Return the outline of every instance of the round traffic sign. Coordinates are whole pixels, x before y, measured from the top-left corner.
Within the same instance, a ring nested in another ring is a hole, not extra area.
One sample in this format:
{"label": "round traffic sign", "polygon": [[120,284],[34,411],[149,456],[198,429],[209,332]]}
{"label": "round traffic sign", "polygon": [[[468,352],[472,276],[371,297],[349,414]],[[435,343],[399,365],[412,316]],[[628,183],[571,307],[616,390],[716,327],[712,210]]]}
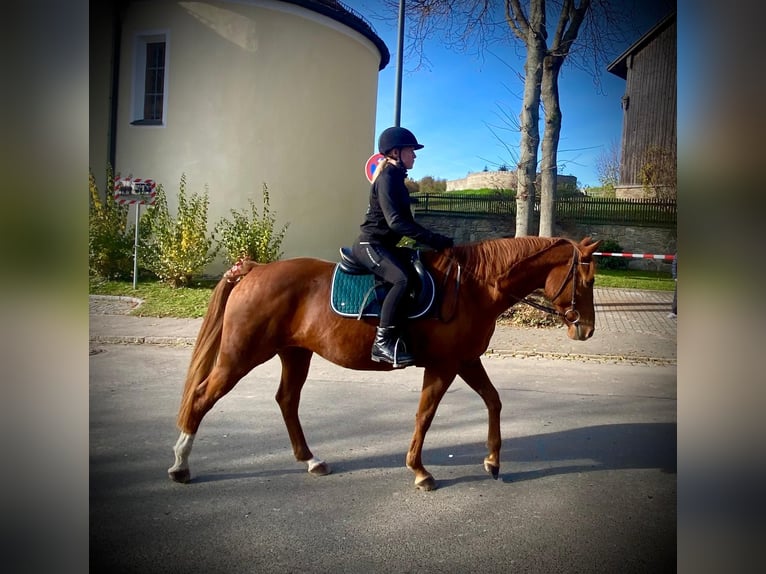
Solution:
{"label": "round traffic sign", "polygon": [[368,180],[372,183],[374,173],[377,167],[386,157],[379,153],[374,153],[367,161],[365,167],[365,174]]}

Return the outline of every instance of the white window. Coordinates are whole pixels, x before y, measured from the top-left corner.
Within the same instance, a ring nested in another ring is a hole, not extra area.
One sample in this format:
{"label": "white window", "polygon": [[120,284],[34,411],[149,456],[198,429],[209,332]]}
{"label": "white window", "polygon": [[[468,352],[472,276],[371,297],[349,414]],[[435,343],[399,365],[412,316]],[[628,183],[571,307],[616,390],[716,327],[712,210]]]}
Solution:
{"label": "white window", "polygon": [[164,126],[167,112],[167,34],[163,33],[137,36],[135,44],[132,119],[132,125],[147,125]]}

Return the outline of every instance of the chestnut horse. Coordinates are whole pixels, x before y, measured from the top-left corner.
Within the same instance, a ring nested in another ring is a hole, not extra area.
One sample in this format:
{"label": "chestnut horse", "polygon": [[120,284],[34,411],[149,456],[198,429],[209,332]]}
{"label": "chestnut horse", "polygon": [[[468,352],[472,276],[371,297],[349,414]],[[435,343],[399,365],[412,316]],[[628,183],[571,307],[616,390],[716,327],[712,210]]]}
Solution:
{"label": "chestnut horse", "polygon": [[[296,459],[307,464],[309,473],[319,476],[331,473],[328,464],[314,456],[307,443],[298,416],[300,397],[313,353],[343,367],[359,370],[391,370],[391,365],[370,360],[377,319],[342,317],[331,310],[330,295],[334,263],[312,258],[295,258],[264,264],[248,262],[227,272],[215,288],[194,347],[177,420],[181,433],[174,447],[175,464],[167,470],[172,481],[187,482],[191,479],[188,460],[196,433],[205,414],[252,369],[278,355],[282,364],[281,381],[276,395]],[[415,487],[432,491],[437,484],[420,459],[424,440],[442,397],[458,374],[482,398],[488,410],[488,454],[484,460],[484,469],[497,479],[500,465],[500,422],[501,401],[482,364],[481,356],[487,349],[500,313],[540,288],[554,307],[545,309],[560,316],[568,328],[570,339],[587,340],[594,332],[593,286],[596,267],[592,255],[599,243],[586,238],[579,243],[563,238],[522,237],[497,239],[456,246],[441,252],[424,251],[421,258],[442,290],[434,317],[410,321],[406,327],[415,366],[424,368],[423,383],[412,440],[406,456],[406,465],[415,473]]]}

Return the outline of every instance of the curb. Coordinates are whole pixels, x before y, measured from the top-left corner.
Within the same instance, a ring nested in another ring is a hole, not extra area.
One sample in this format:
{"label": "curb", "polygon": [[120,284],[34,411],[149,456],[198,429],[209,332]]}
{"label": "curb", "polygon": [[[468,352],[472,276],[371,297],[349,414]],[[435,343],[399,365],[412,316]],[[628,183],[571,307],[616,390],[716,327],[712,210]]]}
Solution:
{"label": "curb", "polygon": [[[646,364],[658,366],[677,365],[677,360],[672,358],[620,355],[595,355],[532,351],[488,349],[482,357],[502,359],[506,358],[566,360],[584,362]],[[193,347],[196,341],[195,337],[173,337],[151,336],[146,337],[126,336],[96,336],[90,338],[90,343],[102,344],[145,345]]]}
{"label": "curb", "polygon": [[489,349],[483,355],[484,357],[507,358],[519,358],[524,359],[528,358],[562,360],[586,362],[611,363],[649,364],[659,366],[677,365],[677,359],[665,357],[634,356],[626,355],[611,355],[603,354],[595,355],[532,351],[505,350]]}
{"label": "curb", "polygon": [[89,294],[89,300],[100,302],[111,303],[118,301],[132,304],[132,308],[131,310],[139,308],[144,302],[144,299],[128,296],[99,295]]}
{"label": "curb", "polygon": [[139,345],[143,344],[165,346],[193,346],[197,339],[193,337],[173,337],[151,336],[146,337],[126,336],[96,336],[89,339],[90,343],[113,344],[130,344]]}

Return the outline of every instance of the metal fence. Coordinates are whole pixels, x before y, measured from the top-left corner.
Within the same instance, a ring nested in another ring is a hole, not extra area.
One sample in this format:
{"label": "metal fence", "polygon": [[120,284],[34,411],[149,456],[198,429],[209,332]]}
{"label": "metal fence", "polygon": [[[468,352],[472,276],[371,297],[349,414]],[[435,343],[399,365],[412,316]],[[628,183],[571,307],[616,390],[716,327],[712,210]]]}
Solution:
{"label": "metal fence", "polygon": [[[555,203],[555,220],[559,222],[608,224],[662,227],[675,227],[677,214],[675,201],[660,199],[624,199],[578,196],[557,199]],[[452,193],[427,193],[412,195],[415,214],[424,213],[458,215],[468,217],[496,216],[516,217],[516,197],[484,195],[480,196]],[[534,214],[539,217],[539,200],[534,203]]]}

